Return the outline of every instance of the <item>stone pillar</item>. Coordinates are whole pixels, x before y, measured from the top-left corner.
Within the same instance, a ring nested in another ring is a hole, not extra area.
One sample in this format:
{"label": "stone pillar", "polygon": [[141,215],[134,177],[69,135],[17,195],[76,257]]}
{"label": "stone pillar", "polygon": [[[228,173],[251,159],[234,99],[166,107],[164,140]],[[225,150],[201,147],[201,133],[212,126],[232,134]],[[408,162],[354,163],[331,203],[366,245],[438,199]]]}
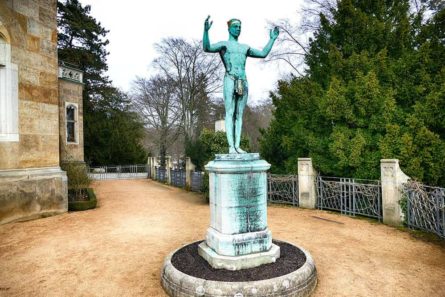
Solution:
{"label": "stone pillar", "polygon": [[219,120],[215,122],[215,132],[216,132],[220,131],[225,132],[225,120]]}
{"label": "stone pillar", "polygon": [[151,162],[152,164],[152,160],[151,158],[153,157],[148,157],[147,160],[147,164],[148,170],[150,174],[149,174],[148,178],[152,178],[152,170],[151,172],[152,167]]}
{"label": "stone pillar", "polygon": [[166,168],[167,184],[171,185],[171,173],[172,163],[171,156],[166,156]]}
{"label": "stone pillar", "polygon": [[152,173],[151,169],[152,157],[148,157],[147,160],[147,168],[149,173],[148,178],[152,178]]}
{"label": "stone pillar", "polygon": [[156,180],[157,178],[156,174],[157,158],[155,157],[151,157],[151,165],[152,179]]}
{"label": "stone pillar", "polygon": [[205,168],[209,173],[210,215],[211,219],[210,226],[207,231],[206,241],[200,244],[198,251],[201,256],[208,261],[211,266],[217,269],[223,268],[230,270],[236,270],[254,267],[273,262],[280,256],[280,248],[272,242],[272,237],[267,225],[267,170],[271,167],[266,161],[260,160],[258,152],[250,154],[217,154],[215,160],[208,163]]}
{"label": "stone pillar", "polygon": [[195,170],[195,166],[192,162],[190,157],[186,157],[186,163],[185,167],[186,173],[186,188],[190,189],[192,184],[192,175]]}
{"label": "stone pillar", "polygon": [[308,208],[312,209],[316,208],[316,201],[317,203],[316,194],[316,172],[313,168],[311,158],[298,158],[298,182],[299,202],[299,206],[303,208]]}
{"label": "stone pillar", "polygon": [[410,178],[399,168],[399,160],[395,159],[381,159],[381,175],[382,197],[383,223],[396,226],[402,225],[404,215],[401,208],[399,202],[402,197],[402,193],[401,190],[402,184],[407,182]]}

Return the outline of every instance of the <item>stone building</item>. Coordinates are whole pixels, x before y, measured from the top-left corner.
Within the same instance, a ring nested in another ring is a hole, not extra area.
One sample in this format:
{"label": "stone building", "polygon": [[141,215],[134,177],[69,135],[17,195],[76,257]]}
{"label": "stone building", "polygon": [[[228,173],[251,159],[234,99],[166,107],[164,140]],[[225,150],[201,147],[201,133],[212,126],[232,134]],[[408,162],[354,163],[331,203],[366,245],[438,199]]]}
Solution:
{"label": "stone building", "polygon": [[59,126],[60,154],[61,163],[66,162],[77,162],[84,163],[83,122],[83,102],[82,98],[83,84],[83,74],[81,71],[66,65],[64,63],[60,63],[59,70],[59,79],[58,83],[59,89],[59,118],[60,122]]}
{"label": "stone building", "polygon": [[82,73],[63,66],[59,67],[57,56],[57,43],[56,0],[0,0],[0,223],[49,216],[67,211],[67,175],[60,167],[60,162],[69,156],[73,160],[83,161],[82,110]]}

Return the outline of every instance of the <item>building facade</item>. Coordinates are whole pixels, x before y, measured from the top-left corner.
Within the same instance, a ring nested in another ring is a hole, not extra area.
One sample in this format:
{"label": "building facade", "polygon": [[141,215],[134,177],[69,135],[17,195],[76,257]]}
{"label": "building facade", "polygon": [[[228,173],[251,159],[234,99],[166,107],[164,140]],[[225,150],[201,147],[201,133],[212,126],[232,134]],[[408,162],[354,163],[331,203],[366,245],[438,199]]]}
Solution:
{"label": "building facade", "polygon": [[63,63],[60,63],[59,68],[59,78],[58,82],[59,92],[59,122],[60,157],[61,163],[70,162],[84,163],[84,149],[83,126],[83,100],[82,96],[83,88],[83,73],[79,70]]}
{"label": "building facade", "polygon": [[[60,169],[61,152],[71,148],[75,159],[83,159],[83,138],[81,134],[82,128],[80,115],[82,86],[81,82],[74,79],[61,78],[63,69],[59,69],[57,54],[57,0],[2,0],[0,4],[0,224],[20,220],[25,220],[67,212],[67,180],[66,173]],[[72,141],[62,147],[61,143],[68,138],[62,138],[63,134],[67,135],[67,126]],[[59,90],[63,99],[59,101]],[[65,119],[69,109],[69,120]]]}

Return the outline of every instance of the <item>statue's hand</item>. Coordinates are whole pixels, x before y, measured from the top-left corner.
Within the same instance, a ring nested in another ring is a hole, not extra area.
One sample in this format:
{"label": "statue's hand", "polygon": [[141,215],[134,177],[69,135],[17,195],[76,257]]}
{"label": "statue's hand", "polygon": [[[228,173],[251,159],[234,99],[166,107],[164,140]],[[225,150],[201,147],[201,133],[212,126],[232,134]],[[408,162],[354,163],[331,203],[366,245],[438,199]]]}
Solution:
{"label": "statue's hand", "polygon": [[209,23],[210,18],[210,14],[206,19],[204,25],[204,30],[207,31],[210,29],[213,23],[213,21],[210,21]]}
{"label": "statue's hand", "polygon": [[274,27],[274,29],[271,29],[270,32],[270,37],[271,39],[276,40],[279,34],[279,29],[278,27]]}

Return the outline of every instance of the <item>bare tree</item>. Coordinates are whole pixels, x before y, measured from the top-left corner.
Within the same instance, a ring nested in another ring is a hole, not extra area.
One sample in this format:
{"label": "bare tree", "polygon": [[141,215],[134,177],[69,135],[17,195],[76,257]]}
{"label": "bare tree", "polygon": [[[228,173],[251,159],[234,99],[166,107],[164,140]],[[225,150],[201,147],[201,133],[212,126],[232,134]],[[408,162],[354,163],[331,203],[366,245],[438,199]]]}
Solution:
{"label": "bare tree", "polygon": [[301,37],[305,34],[303,34],[298,26],[293,24],[287,19],[283,19],[278,21],[270,24],[272,26],[276,26],[280,28],[280,34],[276,42],[275,48],[264,61],[267,62],[283,62],[292,69],[291,70],[299,75],[303,75],[301,68],[304,63],[304,57],[307,52],[307,45],[305,41]]}
{"label": "bare tree", "polygon": [[148,79],[137,77],[133,85],[131,98],[135,109],[145,121],[145,125],[152,131],[156,139],[156,142],[159,148],[159,153],[161,157],[161,166],[165,166],[165,158],[168,148],[176,139],[178,135],[178,128],[180,116],[180,110],[178,107],[176,95],[176,82],[171,79],[158,76]]}
{"label": "bare tree", "polygon": [[338,0],[305,0],[304,4],[302,8],[302,15],[301,28],[303,32],[314,32],[320,28],[320,15],[322,14],[329,22],[333,21],[334,17],[333,13],[337,8],[337,4]]}
{"label": "bare tree", "polygon": [[275,49],[264,62],[281,62],[290,67],[291,71],[298,76],[302,76],[304,73],[303,67],[305,62],[304,57],[308,52],[308,47],[310,38],[316,30],[318,30],[320,26],[320,14],[323,14],[327,20],[333,20],[333,13],[337,6],[337,0],[306,0],[301,9],[302,18],[300,23],[293,23],[288,19],[283,19],[270,23],[270,26],[278,26],[280,29],[280,35],[276,42]]}
{"label": "bare tree", "polygon": [[255,105],[247,105],[245,112],[245,121],[244,128],[245,126],[244,134],[248,137],[250,145],[250,149],[253,151],[259,151],[259,139],[261,136],[260,130],[268,128],[272,119],[273,104],[270,98],[259,103]]}
{"label": "bare tree", "polygon": [[209,102],[211,95],[219,91],[221,87],[221,63],[218,57],[204,53],[199,42],[190,43],[180,38],[169,38],[163,40],[155,46],[160,56],[153,62],[155,67],[159,70],[162,75],[175,82],[174,85],[180,111],[181,128],[184,135],[185,140],[194,140],[198,135],[204,121],[203,117],[208,114]]}

